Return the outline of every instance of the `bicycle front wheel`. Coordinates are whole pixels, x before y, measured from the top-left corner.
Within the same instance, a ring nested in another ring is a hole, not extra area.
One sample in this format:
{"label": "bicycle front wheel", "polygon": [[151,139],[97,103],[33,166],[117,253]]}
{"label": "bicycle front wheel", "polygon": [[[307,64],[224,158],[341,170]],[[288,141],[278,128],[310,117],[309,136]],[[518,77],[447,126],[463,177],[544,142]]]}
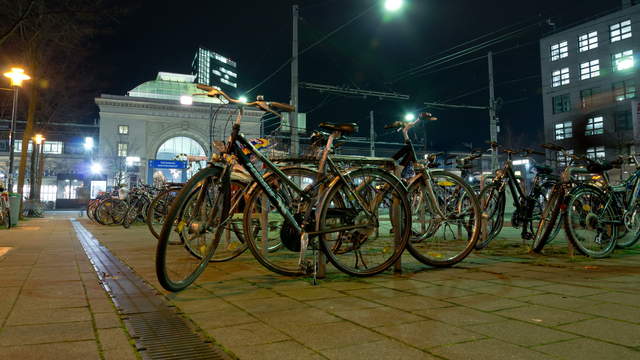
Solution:
{"label": "bicycle front wheel", "polygon": [[[170,208],[162,228],[156,251],[156,273],[161,286],[170,291],[180,291],[191,285],[205,269],[210,259],[214,254],[224,227],[223,223],[228,220],[230,190],[229,177],[220,167],[208,167],[201,170],[193,176],[180,192]],[[199,256],[191,256],[195,251]]]}
{"label": "bicycle front wheel", "polygon": [[499,234],[502,229],[504,221],[504,214],[506,198],[504,192],[500,190],[498,185],[494,184],[489,184],[484,187],[479,196],[480,203],[486,223],[486,227],[483,227],[482,232],[486,231],[486,234],[482,233],[480,239],[475,246],[476,249],[483,249]]}
{"label": "bicycle front wheel", "polygon": [[617,234],[616,212],[608,202],[607,195],[598,189],[590,186],[578,187],[569,195],[569,199],[567,203],[567,212],[565,218],[565,231],[568,238],[581,253],[587,256],[595,258],[601,258],[609,256],[615,247]]}
{"label": "bicycle front wheel", "polygon": [[407,247],[410,253],[418,260],[427,265],[441,267],[453,265],[463,260],[473,249],[480,235],[481,207],[473,189],[458,176],[444,171],[434,171],[429,174],[425,174],[412,183],[408,190],[412,213],[412,231]]}
{"label": "bicycle front wheel", "polygon": [[640,239],[640,203],[635,203],[632,207],[625,212],[624,217],[624,225],[627,231],[625,236],[618,239],[617,242],[617,247],[622,248],[629,248],[635,245]]}
{"label": "bicycle front wheel", "polygon": [[146,222],[149,229],[153,236],[157,239],[159,239],[160,233],[166,217],[173,201],[177,196],[181,188],[177,187],[163,190],[155,197],[148,208]]}
{"label": "bicycle front wheel", "polygon": [[411,230],[411,214],[406,187],[394,176],[383,170],[376,168],[361,168],[344,176],[350,181],[339,180],[329,188],[320,205],[317,228],[321,245],[328,258],[335,267],[346,273],[357,276],[368,276],[377,274],[387,269],[400,257],[406,246]]}

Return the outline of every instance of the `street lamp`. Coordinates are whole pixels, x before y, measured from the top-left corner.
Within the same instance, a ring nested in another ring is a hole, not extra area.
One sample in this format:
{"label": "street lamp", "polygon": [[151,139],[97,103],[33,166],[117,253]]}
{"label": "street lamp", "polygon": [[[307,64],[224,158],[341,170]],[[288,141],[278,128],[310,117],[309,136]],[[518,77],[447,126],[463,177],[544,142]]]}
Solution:
{"label": "street lamp", "polygon": [[181,96],[180,99],[180,103],[183,105],[192,105],[193,103],[193,98],[190,96]]}
{"label": "street lamp", "polygon": [[248,102],[248,98],[245,96],[240,96],[238,100],[243,103],[247,103]]}
{"label": "street lamp", "polygon": [[31,79],[30,75],[25,74],[24,70],[20,68],[11,68],[11,71],[4,73],[4,76],[10,79],[10,83],[14,90],[14,94],[12,110],[11,125],[9,133],[9,158],[8,191],[10,192],[14,190],[12,188],[13,184],[13,174],[14,152],[14,146],[16,127],[17,108],[18,100],[18,89],[22,86],[22,82]]}
{"label": "street lamp", "polygon": [[401,0],[386,0],[384,6],[387,11],[394,12],[400,10],[403,6],[405,1]]}
{"label": "street lamp", "polygon": [[93,149],[94,145],[94,141],[93,137],[85,137],[85,140],[83,145],[85,150],[90,151]]}
{"label": "street lamp", "polygon": [[91,166],[91,171],[92,173],[97,175],[102,173],[103,169],[102,165],[100,163],[94,162]]}
{"label": "street lamp", "polygon": [[414,121],[415,119],[415,115],[412,113],[407,113],[404,118],[405,121],[410,122]]}

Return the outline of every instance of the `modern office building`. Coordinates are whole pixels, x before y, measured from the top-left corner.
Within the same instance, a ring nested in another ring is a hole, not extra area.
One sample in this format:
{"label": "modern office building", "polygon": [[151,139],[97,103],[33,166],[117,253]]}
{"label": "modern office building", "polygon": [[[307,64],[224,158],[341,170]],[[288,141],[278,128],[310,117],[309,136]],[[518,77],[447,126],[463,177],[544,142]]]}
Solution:
{"label": "modern office building", "polygon": [[234,97],[238,86],[238,81],[237,66],[236,62],[211,50],[199,46],[192,63],[192,74],[195,75],[195,82],[198,83],[216,87],[228,93]]}
{"label": "modern office building", "polygon": [[[146,183],[151,183],[153,174],[162,173],[168,181],[183,181],[200,167],[205,165],[204,161],[191,162],[189,169],[173,168],[152,168],[148,160],[180,160],[184,155],[204,159],[211,155],[211,140],[223,141],[227,138],[238,111],[238,106],[224,103],[217,99],[204,96],[190,96],[203,91],[197,89],[194,75],[160,72],[155,80],[144,82],[128,92],[128,96],[112,95],[104,94],[94,100],[99,108],[99,154],[97,158],[101,163],[108,180],[107,186],[135,183],[139,180]],[[260,133],[260,122],[263,112],[246,108],[242,122],[242,133],[249,138],[258,137]]]}
{"label": "modern office building", "polygon": [[[562,146],[577,154],[585,154],[591,158],[610,159],[622,154],[640,150],[640,125],[638,121],[638,87],[640,83],[640,58],[640,6],[629,0],[622,1],[622,9],[543,38],[540,42],[541,66],[545,140]],[[566,159],[560,154],[548,152],[548,159],[558,166],[566,166]]]}

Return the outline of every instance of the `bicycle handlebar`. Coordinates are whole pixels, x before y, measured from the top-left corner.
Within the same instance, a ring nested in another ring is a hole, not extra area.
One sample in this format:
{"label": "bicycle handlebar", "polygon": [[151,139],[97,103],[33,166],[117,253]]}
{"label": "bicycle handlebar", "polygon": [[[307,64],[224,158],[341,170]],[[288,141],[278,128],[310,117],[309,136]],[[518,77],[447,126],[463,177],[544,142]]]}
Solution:
{"label": "bicycle handlebar", "polygon": [[231,103],[245,105],[243,106],[256,107],[262,109],[262,110],[270,112],[280,116],[274,109],[279,110],[283,112],[291,112],[295,111],[295,107],[286,103],[264,101],[261,97],[255,101],[246,103],[239,100],[231,97],[223,91],[203,84],[196,84],[196,88],[207,91],[207,93],[196,93],[192,95],[206,95],[210,97],[222,97]]}

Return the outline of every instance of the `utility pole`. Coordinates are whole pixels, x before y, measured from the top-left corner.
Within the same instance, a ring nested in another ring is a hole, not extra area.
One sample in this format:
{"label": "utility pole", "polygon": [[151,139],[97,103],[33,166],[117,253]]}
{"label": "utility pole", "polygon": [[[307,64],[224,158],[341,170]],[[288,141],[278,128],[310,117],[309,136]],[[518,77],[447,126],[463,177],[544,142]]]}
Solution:
{"label": "utility pole", "polygon": [[375,157],[375,140],[374,119],[374,113],[372,109],[370,112],[370,155],[371,157]]}
{"label": "utility pole", "polygon": [[291,104],[294,108],[294,111],[289,114],[289,119],[291,135],[291,147],[290,152],[292,156],[297,156],[299,153],[298,117],[299,93],[299,81],[298,62],[299,58],[298,41],[299,8],[298,5],[293,5],[293,28],[292,51],[291,74]]}
{"label": "utility pole", "polygon": [[[488,65],[489,87],[489,97],[490,95],[489,104],[490,128],[490,141],[493,143],[497,142],[497,133],[498,135],[496,112],[496,104],[494,90],[493,63],[493,55],[491,51],[488,54]],[[491,162],[491,169],[493,170],[497,169],[498,165],[498,154],[496,148],[492,147]]]}

